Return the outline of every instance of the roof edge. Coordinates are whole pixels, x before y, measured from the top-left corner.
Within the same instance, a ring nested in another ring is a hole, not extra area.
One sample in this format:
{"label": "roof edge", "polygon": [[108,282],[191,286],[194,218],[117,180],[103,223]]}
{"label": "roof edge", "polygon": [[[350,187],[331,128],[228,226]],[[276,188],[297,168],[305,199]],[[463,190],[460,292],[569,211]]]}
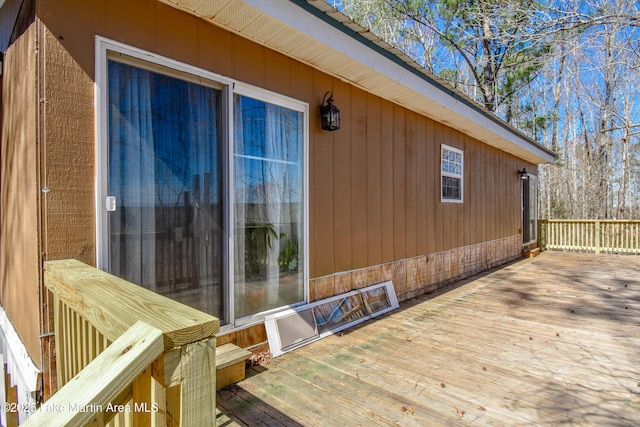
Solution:
{"label": "roof edge", "polygon": [[[288,0],[350,37],[420,78],[424,80],[441,92],[481,114],[505,130],[523,140],[539,151],[551,157],[548,161],[554,161],[557,157],[556,153],[514,127],[461,92],[446,83],[418,64],[407,55],[392,46],[378,37],[374,35],[379,43],[375,43],[358,32],[338,21],[323,10],[314,4],[322,3],[333,12],[343,14],[324,0]],[[360,27],[369,34],[373,33],[351,20],[356,25]],[[402,54],[403,58],[391,51],[396,50]],[[387,45],[386,49],[379,44]]]}

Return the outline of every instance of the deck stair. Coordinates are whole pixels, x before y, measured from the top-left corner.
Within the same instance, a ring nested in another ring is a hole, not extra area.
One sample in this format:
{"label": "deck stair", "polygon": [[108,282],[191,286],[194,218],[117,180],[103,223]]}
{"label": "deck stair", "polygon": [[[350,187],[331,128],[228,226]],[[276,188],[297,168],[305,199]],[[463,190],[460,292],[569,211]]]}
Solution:
{"label": "deck stair", "polygon": [[216,389],[218,390],[229,385],[242,381],[245,377],[245,362],[251,357],[252,353],[231,343],[227,343],[216,347]]}

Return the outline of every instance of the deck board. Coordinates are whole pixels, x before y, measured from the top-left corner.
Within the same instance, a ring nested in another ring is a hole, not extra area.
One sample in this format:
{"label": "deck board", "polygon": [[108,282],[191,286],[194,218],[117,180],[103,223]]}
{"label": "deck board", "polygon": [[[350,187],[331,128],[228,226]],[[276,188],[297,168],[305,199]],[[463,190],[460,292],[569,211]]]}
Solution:
{"label": "deck board", "polygon": [[218,392],[217,403],[231,425],[333,426],[337,425],[388,426],[460,425],[537,426],[543,425],[618,426],[640,426],[640,257],[545,252],[538,257],[517,262],[425,296],[401,303],[400,309],[382,317],[288,353],[252,370],[245,381]]}

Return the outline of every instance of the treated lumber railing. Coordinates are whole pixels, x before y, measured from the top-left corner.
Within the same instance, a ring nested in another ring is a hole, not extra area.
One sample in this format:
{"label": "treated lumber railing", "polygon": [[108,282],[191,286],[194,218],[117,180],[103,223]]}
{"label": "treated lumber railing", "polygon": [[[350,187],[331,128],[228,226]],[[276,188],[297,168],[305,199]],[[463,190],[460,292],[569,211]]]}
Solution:
{"label": "treated lumber railing", "polygon": [[[76,408],[88,409],[94,415],[71,425],[155,425],[189,426],[215,425],[215,392],[216,388],[215,337],[220,324],[217,318],[172,300],[75,260],[45,262],[45,284],[54,296],[54,318],[57,376],[60,398],[55,394],[52,399],[71,399],[66,406],[53,407],[45,402],[40,410],[72,411]],[[119,389],[115,398],[102,390],[101,399],[86,406],[79,405],[90,391],[81,385],[88,375],[96,381],[103,376],[117,376],[118,387],[107,385],[107,389]],[[144,352],[142,363],[136,362],[119,370],[115,358],[112,366],[98,355],[111,355],[132,352],[141,327],[149,332],[143,343],[136,343]],[[156,329],[161,335],[161,347],[159,353],[154,338]],[[121,351],[113,344],[131,341]],[[85,368],[78,379],[73,379]]]}
{"label": "treated lumber railing", "polygon": [[541,249],[618,254],[640,254],[640,220],[539,220],[539,232],[538,241]]}
{"label": "treated lumber railing", "polygon": [[[121,408],[123,413],[129,402],[119,400],[118,396],[128,387],[138,383],[140,375],[164,352],[163,332],[142,322],[138,322],[130,328],[104,351],[100,354],[50,399],[34,414],[27,419],[22,425],[27,427],[47,425],[56,426],[81,426],[90,424],[105,425],[105,416],[109,416],[109,409]],[[129,407],[133,415],[133,425],[142,425],[144,421],[140,415],[154,410],[154,403],[147,399],[145,402],[135,401],[133,407]]]}

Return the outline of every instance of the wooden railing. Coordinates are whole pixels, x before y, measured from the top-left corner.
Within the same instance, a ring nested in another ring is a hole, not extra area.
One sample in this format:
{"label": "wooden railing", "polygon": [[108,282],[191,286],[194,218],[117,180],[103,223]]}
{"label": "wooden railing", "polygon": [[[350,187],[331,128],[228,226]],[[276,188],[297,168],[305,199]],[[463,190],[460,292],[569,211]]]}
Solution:
{"label": "wooden railing", "polygon": [[[215,335],[219,330],[219,319],[179,303],[74,260],[45,262],[45,284],[54,296],[54,315],[58,392],[26,421],[35,425],[153,425],[189,426],[215,425],[216,407],[215,402],[216,378],[215,355]],[[65,418],[54,424],[49,423],[51,414]]]}
{"label": "wooden railing", "polygon": [[617,254],[640,254],[640,220],[540,220],[538,230],[538,243],[542,249]]}
{"label": "wooden railing", "polygon": [[149,398],[141,400],[142,394],[134,393],[137,399],[128,399],[129,393],[125,392],[125,399],[117,398],[128,387],[137,387],[144,378],[144,373],[148,368],[163,352],[163,335],[161,331],[142,322],[138,322],[127,331],[91,362],[77,375],[50,399],[33,415],[27,419],[23,426],[39,426],[43,425],[62,426],[105,425],[105,417],[129,410],[132,414],[133,425],[145,425],[144,414],[151,413],[158,407]]}

